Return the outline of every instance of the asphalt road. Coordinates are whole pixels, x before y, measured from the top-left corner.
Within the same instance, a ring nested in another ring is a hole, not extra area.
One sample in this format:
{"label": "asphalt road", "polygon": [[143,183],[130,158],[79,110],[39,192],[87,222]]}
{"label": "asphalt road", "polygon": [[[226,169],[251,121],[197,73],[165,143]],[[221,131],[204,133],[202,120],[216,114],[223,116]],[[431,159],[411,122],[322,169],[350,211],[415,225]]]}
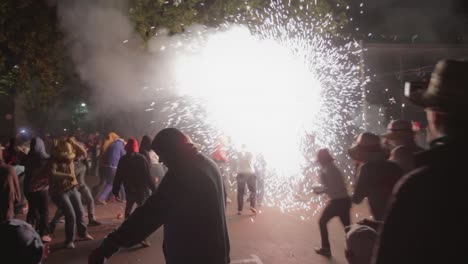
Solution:
{"label": "asphalt road", "polygon": [[[305,264],[312,263],[347,263],[344,256],[344,230],[337,218],[332,220],[329,224],[329,232],[333,257],[329,259],[318,255],[313,250],[314,246],[320,245],[320,238],[318,224],[319,213],[315,215],[309,212],[301,211],[289,213],[283,213],[277,208],[268,208],[262,207],[257,215],[253,216],[248,212],[240,216],[236,215],[235,204],[229,204],[227,213],[231,246],[231,255],[232,263],[282,264],[289,263]],[[47,263],[51,264],[74,263],[86,263],[88,254],[98,245],[105,235],[118,226],[124,219],[118,219],[117,215],[123,213],[124,203],[113,203],[103,206],[96,206],[98,220],[103,222],[102,226],[89,228],[89,233],[95,237],[95,241],[82,241],[76,243],[76,249],[68,250],[63,248],[64,235],[63,224],[59,224],[53,237],[52,250]],[[162,251],[162,230],[157,230],[149,239],[152,244],[149,248],[136,247],[122,250],[111,258],[108,263],[165,263]],[[352,218],[354,222],[368,215],[367,204],[353,207]]]}

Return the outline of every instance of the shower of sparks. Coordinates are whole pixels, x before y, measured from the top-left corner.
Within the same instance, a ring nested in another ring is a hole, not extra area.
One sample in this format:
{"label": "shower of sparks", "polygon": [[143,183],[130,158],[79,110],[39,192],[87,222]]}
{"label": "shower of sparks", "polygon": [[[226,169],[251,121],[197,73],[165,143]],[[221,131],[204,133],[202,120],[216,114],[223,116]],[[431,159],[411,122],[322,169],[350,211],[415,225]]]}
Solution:
{"label": "shower of sparks", "polygon": [[279,206],[284,212],[301,209],[315,213],[325,201],[322,196],[313,195],[311,187],[317,183],[317,165],[313,162],[316,150],[326,147],[332,152],[349,179],[353,171],[345,154],[359,126],[363,83],[358,57],[361,51],[356,42],[337,43],[323,31],[331,26],[332,15],[315,18],[309,6],[302,7],[306,15],[300,18],[280,5],[273,4],[263,12],[251,11],[257,15],[257,21],[265,21],[259,25],[251,25],[239,16],[236,22],[224,25],[215,32],[205,29],[185,33],[183,41],[176,40],[173,45],[161,46],[157,49],[162,52],[176,51],[173,75],[172,99],[167,101],[162,112],[168,116],[166,125],[177,127],[190,135],[193,141],[202,145],[204,153],[211,154],[221,136],[225,137],[225,147],[231,157],[231,163],[226,170],[230,177],[229,189],[234,188],[236,151],[241,144],[246,144],[250,151],[265,158],[268,172],[265,181],[265,204]]}

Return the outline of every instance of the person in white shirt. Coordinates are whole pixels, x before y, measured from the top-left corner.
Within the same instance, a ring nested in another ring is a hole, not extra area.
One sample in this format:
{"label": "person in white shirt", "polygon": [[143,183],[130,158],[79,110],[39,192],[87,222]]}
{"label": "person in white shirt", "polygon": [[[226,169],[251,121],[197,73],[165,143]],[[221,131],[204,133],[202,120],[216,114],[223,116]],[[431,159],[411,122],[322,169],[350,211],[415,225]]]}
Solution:
{"label": "person in white shirt", "polygon": [[318,194],[323,193],[327,194],[330,199],[324,209],[320,218],[319,223],[322,246],[315,248],[316,253],[324,256],[331,257],[331,252],[330,243],[328,237],[327,223],[334,217],[339,217],[344,227],[349,226],[350,224],[350,216],[351,200],[348,194],[346,186],[342,172],[338,169],[334,163],[334,160],[327,149],[322,149],[318,151],[317,158],[317,162],[321,166],[320,179],[322,184],[321,188],[315,188],[314,192]]}
{"label": "person in white shirt", "polygon": [[246,145],[242,145],[240,150],[237,154],[237,178],[238,192],[237,196],[238,200],[238,215],[242,214],[244,199],[245,189],[246,183],[250,192],[250,209],[252,213],[256,214],[256,178],[254,166],[254,158],[252,153],[246,150]]}

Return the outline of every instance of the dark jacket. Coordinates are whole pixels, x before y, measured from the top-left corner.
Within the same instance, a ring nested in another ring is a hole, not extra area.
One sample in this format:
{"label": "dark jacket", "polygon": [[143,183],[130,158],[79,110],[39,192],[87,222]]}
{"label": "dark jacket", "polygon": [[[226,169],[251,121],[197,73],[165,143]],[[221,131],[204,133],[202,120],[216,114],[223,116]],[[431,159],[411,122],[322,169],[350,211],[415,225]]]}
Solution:
{"label": "dark jacket", "polygon": [[382,221],[394,187],[403,174],[402,170],[396,163],[386,160],[378,160],[374,161],[371,161],[362,165],[359,171],[356,187],[352,199],[354,203],[360,203],[364,198],[368,198],[370,210],[375,220]]}
{"label": "dark jacket", "polygon": [[215,163],[201,153],[191,154],[174,169],[169,169],[155,193],[146,201],[144,205],[136,209],[130,217],[114,232],[110,234],[103,242],[100,248],[106,256],[110,256],[117,251],[119,247],[128,247],[139,243],[164,224],[164,234],[163,249],[167,264],[185,264],[189,263],[218,264],[230,263],[229,254],[230,248],[224,208],[224,195],[220,173]]}
{"label": "dark jacket", "polygon": [[122,156],[126,154],[125,149],[125,144],[123,140],[122,139],[118,139],[111,143],[110,145],[107,149],[103,155],[102,160],[103,167],[104,166],[110,167],[114,168],[117,168],[119,161]]}
{"label": "dark jacket", "polygon": [[374,264],[398,263],[468,263],[468,255],[466,254],[468,233],[467,228],[468,220],[467,186],[468,174],[465,168],[467,144],[462,141],[450,143],[439,140],[432,143],[431,149],[416,156],[417,169],[404,177],[395,188],[394,193],[377,246]]}
{"label": "dark jacket", "polygon": [[145,157],[138,153],[130,153],[123,156],[120,160],[117,169],[113,185],[113,194],[119,194],[121,184],[123,183],[125,189],[126,195],[132,195],[145,193],[149,193],[148,190],[155,191],[155,180],[151,177],[148,163]]}
{"label": "dark jacket", "polygon": [[30,150],[25,160],[25,176],[23,186],[24,190],[23,190],[26,195],[30,192],[30,182],[33,177],[46,165],[50,157],[46,150],[43,140],[37,137],[33,140],[35,141],[34,148]]}

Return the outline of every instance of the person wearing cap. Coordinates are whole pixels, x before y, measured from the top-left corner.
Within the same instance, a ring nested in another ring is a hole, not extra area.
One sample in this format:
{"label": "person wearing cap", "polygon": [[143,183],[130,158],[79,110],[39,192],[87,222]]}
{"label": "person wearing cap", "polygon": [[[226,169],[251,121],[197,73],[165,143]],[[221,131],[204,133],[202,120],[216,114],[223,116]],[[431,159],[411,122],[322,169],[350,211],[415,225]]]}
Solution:
{"label": "person wearing cap", "polygon": [[19,181],[17,175],[13,166],[9,165],[4,162],[2,153],[2,149],[0,147],[0,222],[10,219],[14,218],[14,210],[15,202],[20,201],[21,197],[21,193],[19,185]]}
{"label": "person wearing cap", "polygon": [[2,239],[0,239],[1,259],[8,262],[1,262],[4,263],[38,264],[45,263],[49,253],[49,247],[47,243],[43,243],[40,236],[36,232],[32,226],[22,220],[16,219],[12,219],[0,222],[0,232]]}
{"label": "person wearing cap", "polygon": [[404,120],[395,120],[390,122],[387,129],[387,133],[384,134],[383,137],[389,146],[391,151],[390,158],[400,166],[406,174],[414,168],[413,159],[414,154],[423,151],[423,148],[417,145],[415,139],[415,134],[413,130],[413,125],[410,121]]}
{"label": "person wearing cap", "polygon": [[466,226],[468,222],[468,204],[466,200],[466,161],[468,146],[466,135],[468,135],[468,61],[444,60],[436,64],[428,86],[424,89],[406,94],[411,101],[425,109],[428,122],[428,130],[431,141],[429,150],[416,155],[415,160],[416,169],[405,176],[395,189],[386,219],[378,240],[374,263],[384,264],[389,263],[468,263],[468,258],[466,254],[466,240],[468,233]]}
{"label": "person wearing cap", "polygon": [[359,135],[357,141],[348,151],[349,156],[358,164],[357,169],[357,181],[352,199],[353,203],[360,203],[367,197],[371,213],[375,220],[382,221],[384,217],[386,208],[394,186],[403,174],[402,169],[395,163],[387,160],[387,156],[385,151],[381,144],[380,138],[376,135],[371,133],[366,132]]}
{"label": "person wearing cap", "polygon": [[76,155],[75,150],[79,150],[79,146],[72,137],[67,140],[59,140],[54,149],[53,156],[50,163],[49,192],[52,199],[65,216],[65,247],[69,249],[75,248],[74,239],[75,241],[75,228],[77,229],[79,237],[86,240],[94,240],[88,233],[83,218],[83,207],[80,194],[77,188],[79,185],[75,175],[74,164],[73,160],[75,159]]}
{"label": "person wearing cap", "polygon": [[334,159],[329,153],[328,149],[322,149],[318,151],[316,162],[321,166],[320,174],[320,178],[323,188],[318,189],[314,189],[314,192],[319,193],[326,193],[330,200],[329,200],[320,217],[319,224],[322,244],[320,248],[315,248],[316,253],[327,257],[331,256],[331,251],[327,227],[328,222],[334,217],[339,217],[340,220],[345,227],[350,225],[350,218],[351,200],[348,194],[344,178],[342,173],[334,163]]}
{"label": "person wearing cap", "polygon": [[189,263],[220,264],[230,263],[230,246],[225,214],[224,195],[221,176],[216,165],[210,158],[199,152],[182,132],[174,128],[166,128],[159,132],[153,140],[152,148],[160,158],[160,161],[168,167],[166,175],[153,195],[147,199],[145,203],[134,211],[117,230],[109,234],[98,248],[91,253],[88,259],[88,264],[102,264],[122,247],[129,247],[139,243],[160,227],[164,228],[163,250],[167,264],[185,264]]}
{"label": "person wearing cap", "polygon": [[377,233],[375,229],[365,225],[354,224],[346,228],[347,229],[345,247],[345,255],[347,260],[349,264],[369,264],[371,263],[373,251],[377,237]]}

